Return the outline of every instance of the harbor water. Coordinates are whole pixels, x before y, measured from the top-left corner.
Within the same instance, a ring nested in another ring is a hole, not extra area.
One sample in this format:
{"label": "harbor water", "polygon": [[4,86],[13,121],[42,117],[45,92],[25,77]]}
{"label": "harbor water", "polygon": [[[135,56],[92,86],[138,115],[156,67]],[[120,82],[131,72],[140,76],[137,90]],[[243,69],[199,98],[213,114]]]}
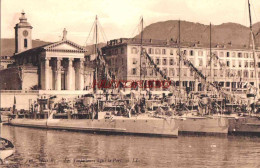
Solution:
{"label": "harbor water", "polygon": [[4,165],[0,165],[0,167],[48,167],[52,168],[67,167],[93,167],[97,168],[110,167],[145,167],[149,168],[156,167],[181,167],[185,168],[196,167],[228,167],[233,168],[256,167],[260,167],[259,155],[260,155],[260,137],[230,136],[225,137],[209,136],[180,136],[177,138],[170,138],[150,137],[123,135],[105,135],[76,132],[49,130],[7,126],[3,126],[1,133],[3,137],[8,139],[13,142],[15,149],[14,155],[9,158]]}

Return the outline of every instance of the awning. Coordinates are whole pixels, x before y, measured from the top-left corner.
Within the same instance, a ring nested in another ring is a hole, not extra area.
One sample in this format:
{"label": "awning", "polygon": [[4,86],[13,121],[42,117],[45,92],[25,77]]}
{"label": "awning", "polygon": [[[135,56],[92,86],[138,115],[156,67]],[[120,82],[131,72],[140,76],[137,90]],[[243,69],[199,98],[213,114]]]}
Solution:
{"label": "awning", "polygon": [[122,91],[121,89],[120,93],[123,95],[131,94],[131,91]]}
{"label": "awning", "polygon": [[162,95],[164,93],[166,95],[170,94],[172,92],[168,91],[152,91],[150,92],[154,95]]}

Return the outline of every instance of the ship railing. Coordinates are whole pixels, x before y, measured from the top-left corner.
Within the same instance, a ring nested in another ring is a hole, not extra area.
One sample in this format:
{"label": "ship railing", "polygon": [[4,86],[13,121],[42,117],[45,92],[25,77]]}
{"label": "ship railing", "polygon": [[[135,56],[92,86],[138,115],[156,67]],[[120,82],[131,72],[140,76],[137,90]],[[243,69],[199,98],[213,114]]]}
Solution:
{"label": "ship railing", "polygon": [[0,93],[39,93],[39,91],[37,90],[0,90]]}
{"label": "ship railing", "polygon": [[0,90],[1,93],[22,93],[22,90]]}

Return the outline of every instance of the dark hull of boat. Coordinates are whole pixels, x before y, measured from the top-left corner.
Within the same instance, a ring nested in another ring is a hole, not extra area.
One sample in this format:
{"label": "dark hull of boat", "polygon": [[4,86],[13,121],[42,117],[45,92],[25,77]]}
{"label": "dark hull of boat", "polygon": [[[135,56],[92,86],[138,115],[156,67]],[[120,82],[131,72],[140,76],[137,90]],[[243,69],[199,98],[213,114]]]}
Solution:
{"label": "dark hull of boat", "polygon": [[217,135],[222,134],[227,135],[228,133],[228,119],[219,117],[220,118],[216,118],[198,117],[189,117],[181,119],[178,121],[179,127],[179,132],[180,134],[203,135]]}
{"label": "dark hull of boat", "polygon": [[251,117],[247,116],[249,117],[242,117],[229,119],[229,133],[232,134],[245,134],[243,135],[249,134],[256,135],[260,135],[260,119],[257,117]]}
{"label": "dark hull of boat", "polygon": [[10,124],[14,126],[19,126],[37,128],[52,129],[65,130],[76,131],[93,132],[109,134],[129,134],[142,135],[153,136],[174,137],[178,137],[178,124],[176,124],[176,120],[172,119],[168,120],[156,118],[152,119],[141,119],[127,118],[125,119],[102,119],[98,120],[84,119],[37,119],[14,119],[10,121]]}

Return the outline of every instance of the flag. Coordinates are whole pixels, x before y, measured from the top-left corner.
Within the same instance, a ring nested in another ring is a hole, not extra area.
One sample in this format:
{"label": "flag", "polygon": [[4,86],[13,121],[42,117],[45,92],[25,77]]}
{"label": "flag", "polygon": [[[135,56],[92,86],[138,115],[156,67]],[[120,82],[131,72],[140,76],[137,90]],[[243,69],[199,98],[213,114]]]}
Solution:
{"label": "flag", "polygon": [[16,97],[14,95],[14,105],[16,105]]}
{"label": "flag", "polygon": [[16,97],[14,95],[14,99],[13,110],[13,114],[14,114],[16,107]]}

